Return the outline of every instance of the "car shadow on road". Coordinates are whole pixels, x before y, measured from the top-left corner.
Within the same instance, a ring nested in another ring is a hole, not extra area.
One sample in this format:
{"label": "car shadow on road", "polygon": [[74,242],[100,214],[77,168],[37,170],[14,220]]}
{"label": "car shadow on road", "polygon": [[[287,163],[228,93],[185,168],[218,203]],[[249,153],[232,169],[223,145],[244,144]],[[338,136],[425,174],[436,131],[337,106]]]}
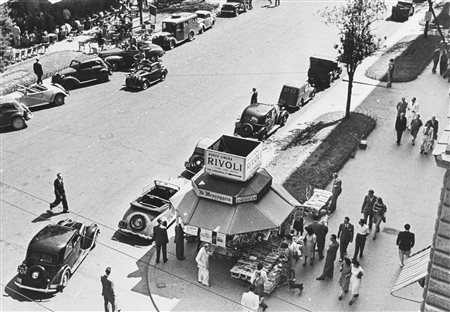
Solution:
{"label": "car shadow on road", "polygon": [[14,132],[22,130],[27,128],[29,126],[25,125],[25,127],[19,130],[15,130],[12,126],[5,127],[1,127],[0,130],[0,134]]}
{"label": "car shadow on road", "polygon": [[13,299],[20,302],[31,302],[36,301],[41,302],[45,302],[47,301],[55,295],[53,294],[46,294],[29,290],[21,289],[17,287],[14,283],[15,278],[16,279],[17,275],[15,275],[8,283],[5,287],[5,294],[7,294],[3,296],[8,296]]}
{"label": "car shadow on road", "polygon": [[63,211],[55,213],[52,212],[48,210],[47,211],[43,213],[39,216],[31,221],[32,223],[36,223],[44,221],[49,221],[51,217],[57,216],[64,213]]}
{"label": "car shadow on road", "polygon": [[111,238],[112,240],[116,241],[136,247],[146,247],[150,246],[153,242],[153,240],[149,240],[145,239],[125,233],[118,231],[116,231]]}
{"label": "car shadow on road", "polygon": [[[48,109],[57,107],[59,107],[53,104],[44,104],[46,105],[41,105],[28,108],[31,110],[29,111],[35,112]],[[63,106],[62,104],[61,106]]]}

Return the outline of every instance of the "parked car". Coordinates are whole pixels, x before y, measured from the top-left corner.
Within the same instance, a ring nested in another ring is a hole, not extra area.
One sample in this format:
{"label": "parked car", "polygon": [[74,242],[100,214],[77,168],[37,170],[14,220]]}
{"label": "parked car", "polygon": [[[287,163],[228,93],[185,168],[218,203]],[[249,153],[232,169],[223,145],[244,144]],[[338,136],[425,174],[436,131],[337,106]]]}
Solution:
{"label": "parked car", "polygon": [[227,0],[227,2],[223,4],[220,11],[221,15],[230,15],[237,16],[241,13],[246,13],[249,9],[249,4],[248,0]]}
{"label": "parked car", "polygon": [[307,102],[315,96],[316,90],[312,85],[307,82],[303,84],[297,83],[287,83],[283,85],[278,102],[280,106],[285,107],[283,108],[297,109],[303,106]]}
{"label": "parked car", "polygon": [[198,21],[197,14],[192,13],[181,12],[183,13],[172,14],[172,16],[168,19],[163,20],[162,25],[162,32],[157,35],[153,37],[152,42],[162,47],[167,50],[171,50],[178,44],[187,40],[192,41],[195,35],[199,32],[200,28]]}
{"label": "parked car", "polygon": [[0,127],[5,127],[12,126],[13,129],[18,130],[22,129],[26,127],[26,122],[32,118],[32,114],[26,105],[20,103],[13,99],[7,98],[2,98],[0,102]]}
{"label": "parked car", "polygon": [[289,116],[289,113],[276,104],[272,104],[254,103],[245,108],[239,120],[236,122],[235,127],[234,134],[244,137],[256,138],[261,141],[266,139],[269,134],[277,125],[284,126]]}
{"label": "parked car", "polygon": [[103,59],[99,58],[95,58],[81,62],[76,60],[72,60],[68,68],[53,76],[52,79],[52,83],[57,83],[63,86],[66,90],[71,90],[79,86],[83,83],[94,80],[98,80],[102,82],[106,82],[109,81],[109,75],[112,74],[110,69]]}
{"label": "parked car", "polygon": [[317,89],[321,89],[330,87],[331,83],[335,80],[339,78],[342,72],[342,68],[340,63],[335,58],[324,56],[311,56],[310,59],[310,66],[308,72],[308,82]]}
{"label": "parked car", "polygon": [[99,230],[97,224],[86,225],[82,222],[78,222],[68,219],[60,221],[56,224],[50,224],[45,227],[35,235],[29,244],[25,259],[22,264],[18,266],[18,274],[14,283],[20,288],[45,293],[55,293],[62,290],[67,287],[70,278],[89,253],[95,246]]}
{"label": "parked car", "polygon": [[208,29],[213,27],[215,24],[216,20],[216,16],[212,13],[210,11],[204,10],[199,10],[194,13],[198,16],[198,22],[200,26],[199,29],[199,33],[202,33]]}
{"label": "parked car", "polygon": [[113,71],[117,71],[117,70],[131,67],[136,61],[135,56],[142,51],[145,53],[146,58],[154,62],[155,62],[161,57],[165,54],[165,51],[159,46],[148,41],[139,41],[138,46],[139,50],[115,48],[105,51],[99,52],[98,56],[107,62],[111,67]]}
{"label": "parked car", "polygon": [[121,220],[118,225],[120,232],[131,234],[138,237],[149,240],[153,239],[153,227],[157,225],[157,218],[163,218],[167,219],[168,225],[172,224],[176,216],[175,208],[171,204],[169,200],[180,188],[183,183],[181,179],[178,184],[169,183],[163,181],[155,180],[153,184],[144,188],[142,194],[130,203],[130,206]]}
{"label": "parked car", "polygon": [[204,158],[205,150],[213,144],[216,141],[210,138],[205,138],[201,140],[196,144],[193,154],[190,157],[188,161],[185,162],[185,166],[186,170],[194,174],[198,172],[203,168],[204,164]]}
{"label": "parked car", "polygon": [[18,90],[5,96],[8,98],[12,98],[19,102],[24,104],[28,107],[50,104],[57,105],[63,105],[65,102],[65,98],[69,93],[62,86],[58,84],[54,84],[46,86],[37,84],[34,84],[28,87],[20,85],[18,86]]}
{"label": "parked car", "polygon": [[408,20],[410,16],[414,15],[414,9],[413,0],[401,0],[403,1],[398,1],[396,5],[392,7],[392,11],[391,18],[394,21],[404,21]]}
{"label": "parked car", "polygon": [[152,63],[144,61],[140,63],[137,69],[126,77],[125,84],[127,88],[138,89],[144,90],[148,89],[153,82],[158,81],[164,81],[168,72],[168,70],[164,67],[160,61]]}

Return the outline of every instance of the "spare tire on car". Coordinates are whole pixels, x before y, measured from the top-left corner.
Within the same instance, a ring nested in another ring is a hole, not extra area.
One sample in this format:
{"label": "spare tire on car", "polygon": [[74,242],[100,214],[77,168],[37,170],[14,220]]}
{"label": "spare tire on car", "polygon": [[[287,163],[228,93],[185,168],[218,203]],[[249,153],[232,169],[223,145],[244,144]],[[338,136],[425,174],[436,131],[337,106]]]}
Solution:
{"label": "spare tire on car", "polygon": [[241,128],[240,135],[243,137],[250,137],[252,135],[253,131],[253,126],[250,124],[247,123],[243,124]]}

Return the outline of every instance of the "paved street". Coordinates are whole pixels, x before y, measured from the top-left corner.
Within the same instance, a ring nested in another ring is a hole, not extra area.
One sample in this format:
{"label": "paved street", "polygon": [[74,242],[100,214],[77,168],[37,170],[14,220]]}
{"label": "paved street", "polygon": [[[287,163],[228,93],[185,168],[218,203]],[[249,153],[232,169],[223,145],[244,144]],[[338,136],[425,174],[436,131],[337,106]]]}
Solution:
{"label": "paved street", "polygon": [[[156,178],[177,177],[183,170],[183,163],[190,155],[197,141],[205,136],[214,137],[232,133],[235,120],[249,101],[251,88],[256,87],[259,91],[259,102],[276,102],[283,82],[305,80],[309,55],[333,53],[332,43],[336,41],[336,34],[322,24],[317,12],[330,2],[285,2],[278,8],[264,8],[265,2],[256,2],[254,10],[237,18],[220,18],[215,28],[166,54],[162,61],[169,71],[167,79],[142,92],[123,91],[125,72],[114,73],[110,82],[88,86],[71,92],[66,105],[59,107],[46,107],[36,110],[28,128],[22,131],[1,133],[2,172],[1,201],[1,282],[15,289],[12,283],[17,267],[25,256],[27,245],[32,236],[48,222],[39,219],[53,199],[53,181],[57,172],[63,172],[71,214],[52,216],[49,222],[56,222],[65,217],[98,223],[101,230],[98,244],[72,278],[66,291],[40,302],[43,306],[25,301],[11,290],[6,290],[0,300],[2,310],[38,311],[46,308],[56,311],[90,311],[101,310],[102,302],[99,278],[107,265],[113,268],[112,278],[115,282],[120,305],[126,310],[152,311],[147,284],[147,267],[153,251],[146,246],[138,246],[111,240],[121,218],[129,203],[142,189]],[[237,310],[236,304],[228,299],[196,288],[195,296],[212,298],[221,310]],[[187,306],[176,297],[155,296],[158,305],[167,309],[178,308],[197,310],[196,306]],[[381,24],[379,31],[389,35],[400,25],[394,23]],[[278,309],[283,310],[289,307],[280,301]],[[293,117],[288,123],[288,127],[296,124]],[[312,104],[326,96],[326,90]],[[186,279],[194,272],[186,272]]]}

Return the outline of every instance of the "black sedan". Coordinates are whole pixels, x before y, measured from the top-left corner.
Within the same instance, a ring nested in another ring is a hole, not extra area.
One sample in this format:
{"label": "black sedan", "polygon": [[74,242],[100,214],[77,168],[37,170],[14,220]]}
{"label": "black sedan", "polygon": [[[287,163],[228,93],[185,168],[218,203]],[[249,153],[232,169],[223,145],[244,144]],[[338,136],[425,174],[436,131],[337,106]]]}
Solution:
{"label": "black sedan", "polygon": [[139,65],[137,69],[132,73],[127,76],[125,83],[127,88],[138,89],[144,90],[149,88],[151,84],[156,81],[161,81],[165,80],[168,70],[164,67],[160,61],[152,63],[146,61],[142,61]]}
{"label": "black sedan", "polygon": [[139,53],[144,52],[146,58],[155,63],[159,58],[163,56],[165,52],[160,46],[143,41],[138,43],[139,50],[127,48],[128,49],[115,48],[105,51],[99,52],[98,56],[107,62],[111,67],[115,71],[131,67],[136,61],[136,58]]}

